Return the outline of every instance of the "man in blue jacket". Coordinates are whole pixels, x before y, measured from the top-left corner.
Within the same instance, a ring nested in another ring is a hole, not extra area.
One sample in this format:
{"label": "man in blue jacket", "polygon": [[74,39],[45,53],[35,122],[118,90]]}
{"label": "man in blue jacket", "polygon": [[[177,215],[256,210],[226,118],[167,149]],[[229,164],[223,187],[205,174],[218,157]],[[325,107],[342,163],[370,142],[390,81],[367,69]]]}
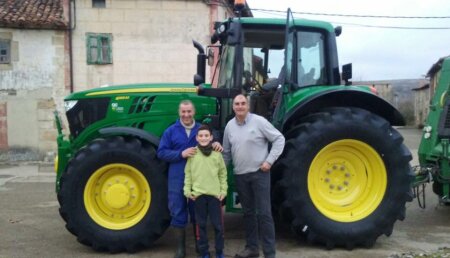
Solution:
{"label": "man in blue jacket", "polygon": [[[192,202],[188,201],[183,192],[184,180],[184,171],[187,159],[195,154],[197,150],[195,146],[197,145],[196,136],[200,123],[196,123],[194,119],[195,112],[195,108],[193,104],[190,100],[183,100],[179,105],[179,118],[176,123],[167,128],[160,141],[157,153],[157,157],[169,163],[168,180],[168,204],[171,215],[171,226],[175,228],[177,237],[177,250],[175,254],[175,258],[180,258],[185,257],[185,228],[188,222],[188,210],[192,220],[194,217],[193,211],[195,210]],[[222,146],[217,142],[213,142],[213,148],[217,151],[222,151]],[[194,235],[196,229],[194,223]]]}

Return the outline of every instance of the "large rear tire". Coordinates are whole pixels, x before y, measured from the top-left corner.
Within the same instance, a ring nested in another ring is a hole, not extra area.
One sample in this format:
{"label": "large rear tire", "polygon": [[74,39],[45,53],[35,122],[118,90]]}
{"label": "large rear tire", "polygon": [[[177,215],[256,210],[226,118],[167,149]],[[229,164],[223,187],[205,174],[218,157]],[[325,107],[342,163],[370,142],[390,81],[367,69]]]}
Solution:
{"label": "large rear tire", "polygon": [[287,221],[298,235],[306,235],[308,242],[325,244],[327,248],[343,246],[349,249],[359,245],[370,247],[381,234],[391,235],[396,219],[403,220],[405,216],[405,203],[412,200],[411,184],[413,177],[409,163],[412,157],[409,151],[403,144],[403,138],[386,120],[374,114],[358,108],[336,108],[327,109],[303,119],[301,123],[286,134],[287,141],[284,153],[274,167],[275,173],[281,172],[281,179],[275,184],[273,196],[274,204],[282,220]]}
{"label": "large rear tire", "polygon": [[157,159],[154,147],[135,138],[115,137],[111,138],[95,140],[86,147],[80,150],[70,162],[61,178],[61,186],[58,195],[60,206],[60,214],[66,222],[66,228],[77,237],[79,242],[89,246],[98,251],[118,252],[123,251],[133,252],[141,248],[149,246],[163,234],[170,222],[170,216],[167,206],[167,179],[165,163]]}

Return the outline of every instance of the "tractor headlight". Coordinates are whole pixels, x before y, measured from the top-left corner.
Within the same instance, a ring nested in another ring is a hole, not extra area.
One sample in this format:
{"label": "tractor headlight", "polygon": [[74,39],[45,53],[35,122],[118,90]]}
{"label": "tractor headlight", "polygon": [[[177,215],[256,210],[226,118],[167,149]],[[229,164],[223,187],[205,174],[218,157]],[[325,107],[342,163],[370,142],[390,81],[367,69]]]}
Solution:
{"label": "tractor headlight", "polygon": [[79,101],[75,100],[68,100],[70,101],[65,101],[64,104],[66,112],[73,108],[77,103]]}

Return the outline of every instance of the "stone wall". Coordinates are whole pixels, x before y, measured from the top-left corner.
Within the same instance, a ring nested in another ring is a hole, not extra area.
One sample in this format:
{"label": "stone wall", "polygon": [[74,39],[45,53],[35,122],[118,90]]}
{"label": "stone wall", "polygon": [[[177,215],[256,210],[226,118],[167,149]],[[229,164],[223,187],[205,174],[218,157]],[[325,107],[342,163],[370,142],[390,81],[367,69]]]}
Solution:
{"label": "stone wall", "polygon": [[[230,15],[226,9],[218,5],[212,6],[198,0],[106,0],[106,8],[92,8],[92,0],[75,0],[76,15],[75,22],[72,26],[73,71],[70,70],[70,43],[68,31],[18,29],[0,28],[0,38],[11,40],[11,64],[0,64],[0,161],[11,160],[26,160],[41,159],[52,156],[56,151],[56,129],[54,123],[53,110],[59,111],[63,120],[63,127],[67,127],[64,115],[64,97],[70,93],[71,75],[73,73],[73,91],[79,91],[105,85],[146,82],[191,82],[196,69],[196,50],[192,45],[192,38],[207,46],[214,21],[225,19]],[[113,63],[106,65],[87,65],[86,33],[110,33],[112,37],[112,51]]]}
{"label": "stone wall", "polygon": [[416,125],[420,128],[421,128],[425,125],[425,121],[427,117],[429,112],[430,98],[430,89],[429,84],[425,86],[420,88],[414,89],[414,107],[415,125]]}
{"label": "stone wall", "polygon": [[[196,69],[196,56],[197,52],[192,43],[193,38],[206,46],[209,42],[210,27],[212,23],[210,6],[201,1],[123,0],[106,0],[106,8],[92,8],[92,0],[77,1],[76,26],[73,33],[74,85],[76,91],[107,85],[147,82],[191,82]],[[112,33],[112,64],[98,65],[87,65],[86,33]],[[224,7],[218,7],[214,19],[221,19],[227,16]]]}
{"label": "stone wall", "polygon": [[11,64],[0,64],[0,148],[3,152],[14,153],[18,151],[23,154],[23,159],[40,159],[48,153],[56,151],[56,131],[51,113],[55,110],[55,99],[61,100],[65,94],[65,70],[69,68],[65,67],[65,32],[50,30],[33,30],[0,28],[0,38],[11,40]]}

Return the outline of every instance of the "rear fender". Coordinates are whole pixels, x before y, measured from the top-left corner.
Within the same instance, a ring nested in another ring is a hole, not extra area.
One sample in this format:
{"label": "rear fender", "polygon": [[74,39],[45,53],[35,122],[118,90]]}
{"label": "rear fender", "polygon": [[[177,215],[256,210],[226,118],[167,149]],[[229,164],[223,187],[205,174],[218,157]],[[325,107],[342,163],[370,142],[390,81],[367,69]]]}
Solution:
{"label": "rear fender", "polygon": [[308,98],[305,100],[299,101],[296,106],[286,113],[283,123],[282,130],[285,131],[297,124],[301,117],[318,111],[321,109],[328,107],[358,107],[367,110],[384,118],[392,125],[401,126],[405,125],[405,121],[401,113],[393,106],[388,102],[380,97],[371,93],[362,91],[354,90],[341,89],[337,90],[333,90],[321,92]]}
{"label": "rear fender", "polygon": [[160,138],[144,130],[136,128],[130,127],[106,127],[108,128],[103,128],[99,130],[99,134],[100,133],[102,137],[105,137],[113,135],[129,135],[137,137],[149,142],[155,146],[159,146]]}

